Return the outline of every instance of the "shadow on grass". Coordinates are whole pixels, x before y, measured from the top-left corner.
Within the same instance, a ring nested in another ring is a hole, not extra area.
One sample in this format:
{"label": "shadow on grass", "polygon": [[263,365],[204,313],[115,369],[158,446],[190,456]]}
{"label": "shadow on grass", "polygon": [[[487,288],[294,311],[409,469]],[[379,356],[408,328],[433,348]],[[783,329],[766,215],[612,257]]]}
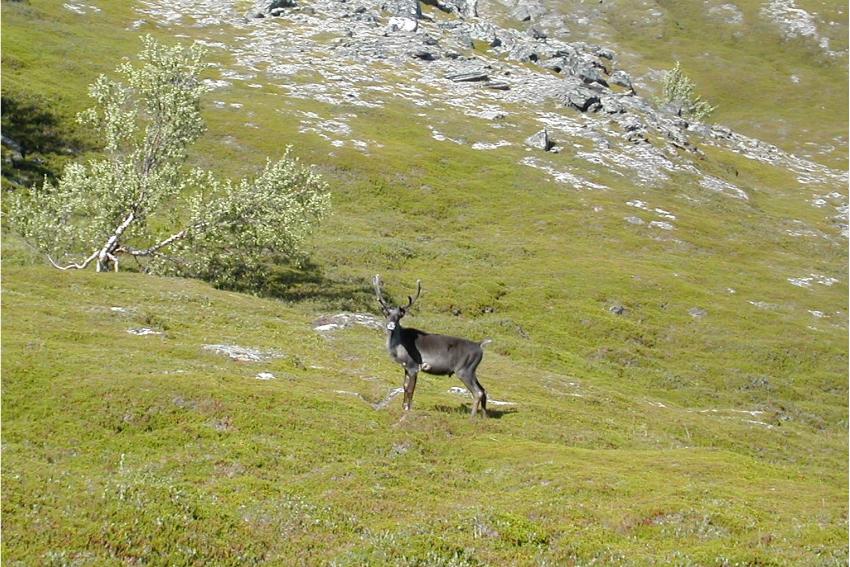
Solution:
{"label": "shadow on grass", "polygon": [[263,295],[289,302],[306,302],[313,303],[324,310],[351,311],[372,311],[376,304],[375,298],[371,283],[368,279],[350,278],[339,279],[328,277],[318,265],[308,260],[301,267],[277,266],[273,269],[263,287]]}
{"label": "shadow on grass", "polygon": [[2,117],[3,145],[9,152],[6,157],[11,156],[4,168],[3,177],[12,182],[27,186],[39,181],[46,176],[55,180],[60,164],[56,159],[78,154],[89,148],[76,134],[71,123],[64,120],[52,110],[52,102],[40,96],[27,93],[4,91],[0,100],[2,107]]}
{"label": "shadow on grass", "polygon": [[[443,413],[469,416],[471,409],[471,404],[463,403],[456,406],[440,405],[433,406],[435,410]],[[487,408],[487,418],[500,419],[507,415],[518,413],[518,409],[514,408],[504,409]]]}

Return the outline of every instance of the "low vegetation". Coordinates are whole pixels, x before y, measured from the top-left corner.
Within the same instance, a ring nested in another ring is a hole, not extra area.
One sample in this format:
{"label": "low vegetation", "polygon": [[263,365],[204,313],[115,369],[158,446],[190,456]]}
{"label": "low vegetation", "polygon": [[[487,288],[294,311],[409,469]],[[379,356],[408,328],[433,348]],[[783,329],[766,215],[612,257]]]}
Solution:
{"label": "low vegetation", "polygon": [[[374,109],[280,96],[279,90],[236,83],[214,93],[200,111],[209,131],[187,150],[187,164],[239,179],[263,167],[264,158],[293,143],[292,157],[314,164],[333,194],[334,212],[304,244],[310,261],[270,265],[258,297],[222,290],[200,280],[138,273],[125,261],[119,273],[53,269],[38,250],[3,223],[2,558],[7,565],[167,564],[172,565],[847,565],[847,244],[822,210],[806,203],[834,186],[804,185],[789,171],[706,145],[699,166],[712,175],[731,178],[751,196],[747,201],[705,190],[683,174],[644,189],[604,168],[564,155],[577,171],[609,189],[578,191],[518,162],[528,155],[520,143],[492,153],[432,138],[430,125],[453,139],[496,141],[501,132],[450,109],[438,115],[401,100]],[[104,158],[72,119],[88,105],[85,86],[137,51],[142,31],[169,43],[174,31],[140,23],[133,3],[99,2],[100,12],[83,17],[42,0],[3,3],[3,96],[29,102],[56,119],[46,134],[62,142],[26,156],[59,178],[66,161]],[[413,412],[402,413],[399,369],[387,358],[382,331],[360,325],[318,332],[314,323],[341,311],[380,314],[370,279],[379,272],[390,302],[405,297],[421,278],[424,290],[408,320],[412,326],[477,340],[493,338],[478,373],[488,393],[488,419],[469,419],[472,399],[450,391],[459,380],[420,375]],[[372,144],[368,155],[351,146],[333,147],[315,132],[301,132],[303,115],[349,112],[351,127]],[[670,233],[623,220],[645,212],[627,203],[637,199],[678,216]],[[25,184],[17,162],[4,168],[4,208]],[[257,363],[232,360],[209,345],[236,345],[268,355]],[[708,75],[683,57],[697,85],[716,101]],[[718,116],[744,120],[742,110],[719,100]],[[511,106],[511,119],[533,132],[533,124]],[[799,221],[821,236],[793,236]],[[165,214],[150,230],[170,236]],[[815,111],[813,127],[835,128]],[[210,51],[213,64],[228,59],[226,51]],[[696,34],[676,41],[696,50]],[[727,65],[750,65],[732,54]],[[191,42],[197,27],[180,28]],[[802,77],[817,71],[800,63]]]}
{"label": "low vegetation", "polygon": [[678,105],[683,116],[700,121],[707,119],[717,109],[696,94],[696,87],[692,80],[685,75],[678,61],[674,68],[666,73],[663,83],[663,103]]}

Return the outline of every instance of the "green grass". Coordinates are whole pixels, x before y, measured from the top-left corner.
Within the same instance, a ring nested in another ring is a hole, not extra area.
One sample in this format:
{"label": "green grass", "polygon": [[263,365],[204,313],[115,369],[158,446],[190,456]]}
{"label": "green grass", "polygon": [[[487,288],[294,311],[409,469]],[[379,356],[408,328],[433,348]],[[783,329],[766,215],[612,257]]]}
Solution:
{"label": "green grass", "polygon": [[[648,190],[563,152],[555,159],[610,190],[580,192],[516,163],[527,154],[518,146],[487,153],[430,138],[429,123],[451,136],[482,140],[493,135],[475,120],[449,112],[423,118],[400,101],[365,110],[281,97],[277,89],[251,89],[237,80],[229,90],[212,92],[208,99],[242,103],[241,111],[207,105],[208,132],[192,160],[234,177],[252,173],[290,142],[305,161],[316,163],[333,187],[334,213],[312,240],[312,263],[300,271],[281,266],[264,299],[214,289],[200,282],[135,274],[64,273],[49,269],[12,233],[3,234],[3,557],[8,565],[168,564],[501,565],[672,564],[842,565],[847,563],[847,241],[786,235],[793,218],[832,236],[836,233],[823,212],[806,204],[813,193],[847,188],[807,187],[783,170],[707,147],[699,168],[748,190],[749,203],[707,192],[682,175]],[[85,20],[36,1],[3,3],[3,94],[49,108],[61,137],[96,144],[70,122],[86,105],[85,85],[139,48],[138,32],[125,29],[136,18],[131,5],[104,5],[102,13]],[[323,337],[311,329],[312,320],[340,309],[376,311],[368,278],[379,271],[392,298],[405,298],[420,277],[425,291],[407,324],[477,339],[493,338],[479,372],[490,398],[517,404],[492,407],[493,419],[469,420],[469,402],[446,391],[459,380],[421,376],[412,412],[403,418],[398,397],[385,410],[372,409],[402,378],[384,351],[382,333],[357,327]],[[350,148],[333,148],[313,133],[300,134],[298,111],[358,114],[349,122],[360,139],[381,141],[367,156]],[[634,198],[677,214],[671,234],[625,223]],[[237,363],[201,349],[211,343],[230,343],[283,353],[268,363]],[[740,104],[739,126],[757,131],[759,116],[792,111],[754,101]],[[814,113],[810,127],[835,131],[846,108],[825,95],[832,117]],[[729,66],[743,73],[761,52],[749,43],[726,54]],[[786,280],[814,273],[837,277],[836,285],[798,288]],[[699,87],[707,76],[690,56],[678,56]],[[511,118],[531,133],[536,124],[512,107]],[[133,337],[126,330],[146,325],[165,334]],[[651,60],[658,46],[625,45]],[[55,174],[65,158],[56,153],[44,165]],[[819,67],[797,53],[795,61],[814,75]],[[268,383],[254,379],[263,370],[277,375]],[[622,317],[608,311],[614,303],[627,307]],[[707,311],[701,319],[687,313],[694,306]]]}

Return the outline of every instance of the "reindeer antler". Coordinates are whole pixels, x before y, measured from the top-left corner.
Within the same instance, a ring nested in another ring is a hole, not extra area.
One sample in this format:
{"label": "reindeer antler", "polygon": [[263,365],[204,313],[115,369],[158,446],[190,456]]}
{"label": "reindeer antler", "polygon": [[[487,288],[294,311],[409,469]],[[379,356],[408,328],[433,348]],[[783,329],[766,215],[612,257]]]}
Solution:
{"label": "reindeer antler", "polygon": [[417,299],[418,299],[421,292],[421,280],[417,280],[417,289],[416,296],[414,297],[408,296],[409,302],[406,308],[404,309],[410,309]]}
{"label": "reindeer antler", "polygon": [[378,274],[376,274],[373,279],[373,285],[375,290],[376,296],[383,310],[388,311],[389,307],[382,295],[381,288],[381,282],[380,278]]}

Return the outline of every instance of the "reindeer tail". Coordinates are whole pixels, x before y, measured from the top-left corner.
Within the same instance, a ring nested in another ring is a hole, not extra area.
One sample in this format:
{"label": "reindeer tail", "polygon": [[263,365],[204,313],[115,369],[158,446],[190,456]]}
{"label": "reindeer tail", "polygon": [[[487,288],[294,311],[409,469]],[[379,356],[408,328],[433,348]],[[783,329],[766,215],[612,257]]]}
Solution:
{"label": "reindeer tail", "polygon": [[483,348],[486,345],[494,341],[491,340],[493,339],[485,339],[479,343],[479,346]]}

